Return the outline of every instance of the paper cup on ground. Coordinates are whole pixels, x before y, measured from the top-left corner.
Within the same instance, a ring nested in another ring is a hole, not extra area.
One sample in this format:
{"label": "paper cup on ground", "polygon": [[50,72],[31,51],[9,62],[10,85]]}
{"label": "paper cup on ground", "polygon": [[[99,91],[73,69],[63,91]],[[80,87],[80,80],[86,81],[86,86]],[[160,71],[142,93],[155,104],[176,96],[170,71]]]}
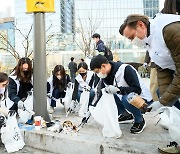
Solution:
{"label": "paper cup on ground", "polygon": [[42,120],[41,116],[35,116],[34,119],[35,126],[35,130],[40,130],[41,126],[41,118]]}

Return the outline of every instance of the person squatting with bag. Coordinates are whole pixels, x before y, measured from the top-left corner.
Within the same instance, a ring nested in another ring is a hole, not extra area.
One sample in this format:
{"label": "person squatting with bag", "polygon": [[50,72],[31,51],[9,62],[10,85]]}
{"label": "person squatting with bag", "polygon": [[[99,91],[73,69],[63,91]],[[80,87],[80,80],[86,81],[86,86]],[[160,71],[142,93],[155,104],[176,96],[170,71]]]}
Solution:
{"label": "person squatting with bag", "polygon": [[1,140],[5,147],[8,153],[18,151],[23,148],[25,144],[21,135],[21,133],[17,123],[16,114],[17,113],[13,110],[8,110],[6,107],[7,92],[7,88],[9,80],[8,75],[5,73],[0,72],[0,126]]}
{"label": "person squatting with bag", "polygon": [[[152,97],[149,90],[148,89],[142,81],[141,78],[135,69],[130,65],[124,64],[121,62],[108,62],[107,58],[101,55],[99,55],[94,57],[91,61],[90,66],[91,70],[93,70],[102,81],[101,88],[105,87],[105,91],[109,93],[114,94],[115,101],[117,105],[119,117],[119,123],[124,123],[130,120],[132,121],[132,120],[134,116],[134,123],[130,130],[131,133],[141,133],[144,129],[146,125],[145,121],[141,112],[141,110],[130,104],[127,99],[128,94],[132,93],[132,92],[136,93],[149,105],[152,101]],[[126,108],[129,112],[133,114],[129,114],[126,110]]]}
{"label": "person squatting with bag", "polygon": [[18,62],[18,63],[14,70],[10,75],[9,77],[8,94],[9,99],[13,102],[12,106],[8,109],[17,111],[19,109],[23,109],[24,107],[24,102],[28,96],[28,92],[32,90],[33,86],[32,79],[32,74],[33,70],[32,67],[32,63],[30,59],[28,58],[21,58]]}
{"label": "person squatting with bag", "polygon": [[78,73],[80,73],[76,76],[75,81],[74,88],[72,96],[72,101],[70,105],[70,109],[73,110],[74,110],[74,105],[77,104],[75,103],[80,101],[80,99],[81,93],[83,92],[83,88],[86,88],[89,92],[90,90],[89,103],[90,104],[92,104],[93,98],[94,100],[95,93],[93,89],[94,86],[95,88],[98,82],[99,82],[99,78],[96,76],[95,75],[93,72],[88,70],[88,66],[85,62],[81,62],[80,64],[79,62],[78,69]]}
{"label": "person squatting with bag", "polygon": [[[53,111],[56,106],[56,99],[58,99],[63,98],[64,98],[66,93],[66,89],[68,85],[69,81],[70,83],[70,78],[68,74],[65,73],[65,70],[63,66],[61,65],[56,65],[54,68],[53,73],[52,71],[52,76],[48,78],[47,83],[47,94],[50,99],[51,99],[51,102],[50,106]],[[61,100],[61,104],[62,103],[62,99]]]}
{"label": "person squatting with bag", "polygon": [[13,111],[9,111],[6,107],[7,92],[7,88],[9,81],[8,75],[6,73],[0,72],[0,128],[5,125],[6,121],[6,116],[7,118],[9,113],[10,116],[14,115],[15,112]]}

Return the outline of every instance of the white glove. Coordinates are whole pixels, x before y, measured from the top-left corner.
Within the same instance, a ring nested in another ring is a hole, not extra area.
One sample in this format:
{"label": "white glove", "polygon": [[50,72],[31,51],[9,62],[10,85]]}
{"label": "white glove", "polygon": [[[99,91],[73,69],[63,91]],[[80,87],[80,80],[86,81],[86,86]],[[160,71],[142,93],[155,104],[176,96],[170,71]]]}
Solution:
{"label": "white glove", "polygon": [[87,86],[84,87],[85,91],[90,91],[91,87],[87,85]]}
{"label": "white glove", "polygon": [[110,86],[105,87],[105,91],[108,93],[113,94],[118,93],[116,92],[120,91],[120,89],[112,85],[108,85]]}
{"label": "white glove", "polygon": [[24,102],[20,100],[18,103],[18,109],[23,109],[24,107]]}
{"label": "white glove", "polygon": [[[88,120],[91,115],[90,111],[89,111],[87,112],[86,112],[85,116],[86,120]],[[87,122],[88,121],[86,121],[86,122]]]}
{"label": "white glove", "polygon": [[48,98],[51,98],[51,94],[49,92],[47,95]]}
{"label": "white glove", "polygon": [[155,111],[160,108],[164,106],[165,105],[163,105],[158,101],[156,101],[152,103],[148,108],[152,108],[151,111]]}
{"label": "white glove", "polygon": [[147,68],[147,64],[146,61],[143,65],[144,68]]}
{"label": "white glove", "polygon": [[73,85],[72,84],[70,81],[67,85],[68,89],[69,88]]}

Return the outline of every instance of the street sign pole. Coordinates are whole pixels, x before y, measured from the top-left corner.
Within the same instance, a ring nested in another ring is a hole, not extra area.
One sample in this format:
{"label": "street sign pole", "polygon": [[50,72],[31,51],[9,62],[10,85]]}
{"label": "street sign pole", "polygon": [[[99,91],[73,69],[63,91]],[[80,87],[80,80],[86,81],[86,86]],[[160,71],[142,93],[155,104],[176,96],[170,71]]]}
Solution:
{"label": "street sign pole", "polygon": [[34,52],[34,56],[33,54],[34,59],[33,68],[33,91],[34,89],[33,96],[34,94],[33,101],[33,105],[35,113],[35,115],[38,115],[43,117],[45,121],[51,122],[49,115],[47,111],[47,89],[46,70],[46,41],[45,22],[45,13],[55,12],[54,7],[54,0],[47,0],[43,1],[39,0],[26,0],[26,3],[27,13],[33,13],[33,17],[34,33],[33,38],[34,46],[33,44]]}
{"label": "street sign pole", "polygon": [[50,121],[49,115],[47,111],[47,89],[46,70],[46,44],[45,25],[45,13],[40,13],[34,13],[34,40],[34,52],[33,79],[34,98],[34,110],[36,115],[39,115],[43,117],[45,121]]}

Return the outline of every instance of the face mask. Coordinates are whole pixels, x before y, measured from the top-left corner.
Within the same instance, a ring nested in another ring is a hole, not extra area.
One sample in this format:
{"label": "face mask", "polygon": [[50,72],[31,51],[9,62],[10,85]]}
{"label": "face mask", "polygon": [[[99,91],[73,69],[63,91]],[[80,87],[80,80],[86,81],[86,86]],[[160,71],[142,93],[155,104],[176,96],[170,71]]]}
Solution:
{"label": "face mask", "polygon": [[5,90],[5,86],[4,88],[0,88],[0,94],[4,94]]}
{"label": "face mask", "polygon": [[100,72],[96,74],[98,75],[97,76],[100,78],[106,78],[107,76],[107,74],[103,74]]}
{"label": "face mask", "polygon": [[86,72],[84,73],[78,73],[83,77],[88,73]]}
{"label": "face mask", "polygon": [[29,72],[27,71],[23,71],[25,77],[26,76],[27,76]]}
{"label": "face mask", "polygon": [[137,37],[136,37],[132,40],[132,44],[139,47],[144,47],[144,43],[145,44],[143,40],[142,40]]}
{"label": "face mask", "polygon": [[56,77],[60,80],[61,80],[61,76],[59,75],[57,76]]}

